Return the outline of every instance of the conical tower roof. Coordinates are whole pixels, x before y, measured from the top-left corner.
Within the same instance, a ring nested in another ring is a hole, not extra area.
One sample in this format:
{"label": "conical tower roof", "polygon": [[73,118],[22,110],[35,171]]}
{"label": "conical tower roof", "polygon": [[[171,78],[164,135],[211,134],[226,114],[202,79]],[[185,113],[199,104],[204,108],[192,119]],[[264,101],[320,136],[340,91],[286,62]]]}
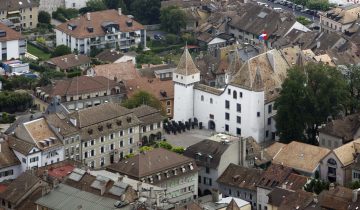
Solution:
{"label": "conical tower roof", "polygon": [[254,90],[262,90],[264,87],[262,78],[261,73],[258,65],[256,71],[256,72],[253,85],[252,85]]}
{"label": "conical tower roof", "polygon": [[237,205],[234,199],[233,198],[227,207],[226,210],[240,210],[239,206]]}
{"label": "conical tower roof", "polygon": [[173,72],[175,73],[186,76],[195,74],[200,72],[197,68],[186,46],[183,54],[181,57],[177,67],[175,71]]}

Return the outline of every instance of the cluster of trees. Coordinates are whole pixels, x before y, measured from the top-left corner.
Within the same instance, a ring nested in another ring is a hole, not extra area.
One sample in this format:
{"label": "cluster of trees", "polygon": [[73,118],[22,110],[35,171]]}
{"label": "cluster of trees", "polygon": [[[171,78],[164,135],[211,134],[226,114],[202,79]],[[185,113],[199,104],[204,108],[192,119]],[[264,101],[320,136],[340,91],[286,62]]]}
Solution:
{"label": "cluster of trees", "polygon": [[64,45],[58,45],[54,50],[51,55],[51,57],[56,57],[65,55],[70,54],[72,53],[70,48],[68,46]]}
{"label": "cluster of trees", "polygon": [[168,7],[161,9],[160,17],[161,25],[162,29],[171,33],[177,34],[181,31],[180,30],[186,27],[186,15],[184,11],[179,8],[175,6],[171,6],[169,7]]}
{"label": "cluster of trees", "polygon": [[305,6],[310,9],[317,10],[325,11],[329,10],[329,9],[332,5],[330,4],[328,0],[293,0],[294,3],[299,4]]}
{"label": "cluster of trees", "polygon": [[0,76],[0,81],[1,81],[3,85],[3,89],[6,90],[11,91],[17,89],[31,89],[35,87],[37,82],[36,79],[23,76],[19,76],[13,77],[6,79],[5,78]]}
{"label": "cluster of trees", "polygon": [[342,71],[333,67],[327,65],[311,63],[303,67],[296,66],[288,71],[288,78],[284,81],[280,95],[275,102],[275,108],[277,109],[276,122],[277,130],[280,136],[280,140],[287,143],[293,140],[297,140],[316,145],[318,144],[317,136],[319,126],[328,122],[329,119],[333,119],[339,116],[354,113],[358,111],[360,107],[360,66],[352,66]]}
{"label": "cluster of trees", "polygon": [[147,51],[143,53],[136,56],[136,63],[139,64],[151,64],[155,65],[160,64],[162,63],[162,59],[157,55],[150,51]]}
{"label": "cluster of trees", "polygon": [[79,15],[79,11],[76,9],[69,8],[69,9],[64,8],[60,7],[61,8],[57,8],[57,10],[51,13],[53,18],[58,20],[62,22],[65,22],[70,19],[77,17]]}
{"label": "cluster of trees", "polygon": [[25,92],[20,92],[2,91],[4,92],[0,92],[0,112],[4,112],[13,113],[19,111],[23,111],[31,107],[32,103],[32,96]]}
{"label": "cluster of trees", "polygon": [[9,115],[8,113],[4,112],[3,112],[0,118],[0,123],[4,124],[8,123],[12,123],[16,120],[15,115]]}
{"label": "cluster of trees", "polygon": [[145,91],[137,91],[134,95],[123,102],[122,105],[123,106],[129,109],[135,108],[140,106],[144,104],[152,107],[158,110],[161,110],[161,112],[164,116],[165,115],[165,111],[164,111],[161,103],[160,100],[151,94]]}
{"label": "cluster of trees", "polygon": [[329,188],[329,182],[324,181],[319,179],[319,175],[318,171],[316,171],[315,176],[315,178],[313,179],[308,183],[304,186],[304,190],[308,192],[316,193],[317,195],[321,193],[324,190],[328,190]]}
{"label": "cluster of trees", "polygon": [[81,8],[79,12],[83,14],[90,11],[90,12],[103,10],[108,9],[115,9],[122,8],[123,13],[128,14],[134,15],[136,19],[140,21],[143,24],[155,24],[159,23],[160,12],[161,2],[160,0],[91,0],[87,2],[87,3],[85,8]]}

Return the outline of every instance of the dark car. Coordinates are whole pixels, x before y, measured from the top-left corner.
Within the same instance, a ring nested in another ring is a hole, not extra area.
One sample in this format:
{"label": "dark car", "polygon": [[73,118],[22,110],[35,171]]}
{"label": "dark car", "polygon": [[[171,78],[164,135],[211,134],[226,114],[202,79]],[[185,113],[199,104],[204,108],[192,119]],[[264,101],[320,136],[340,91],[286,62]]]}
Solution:
{"label": "dark car", "polygon": [[162,34],[154,34],[154,39],[157,40],[161,40],[164,38],[160,35]]}

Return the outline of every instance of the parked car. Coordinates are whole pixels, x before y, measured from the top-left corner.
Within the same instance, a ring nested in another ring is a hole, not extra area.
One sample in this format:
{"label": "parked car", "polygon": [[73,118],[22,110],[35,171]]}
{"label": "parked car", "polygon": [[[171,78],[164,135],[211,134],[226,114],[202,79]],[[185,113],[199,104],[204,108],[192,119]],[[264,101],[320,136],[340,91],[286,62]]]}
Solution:
{"label": "parked car", "polygon": [[162,34],[154,34],[154,39],[157,40],[161,40],[164,38],[160,35]]}
{"label": "parked car", "polygon": [[128,203],[123,201],[117,201],[114,203],[114,207],[119,208],[124,207],[128,205]]}

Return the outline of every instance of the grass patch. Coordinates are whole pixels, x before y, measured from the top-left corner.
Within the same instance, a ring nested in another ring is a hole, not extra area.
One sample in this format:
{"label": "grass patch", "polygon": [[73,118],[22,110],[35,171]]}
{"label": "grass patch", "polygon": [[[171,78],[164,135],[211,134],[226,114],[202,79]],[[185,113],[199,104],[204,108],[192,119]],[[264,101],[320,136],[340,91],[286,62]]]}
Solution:
{"label": "grass patch", "polygon": [[42,60],[47,60],[49,59],[51,55],[48,53],[47,53],[31,44],[28,43],[27,46],[27,52],[37,57]]}

